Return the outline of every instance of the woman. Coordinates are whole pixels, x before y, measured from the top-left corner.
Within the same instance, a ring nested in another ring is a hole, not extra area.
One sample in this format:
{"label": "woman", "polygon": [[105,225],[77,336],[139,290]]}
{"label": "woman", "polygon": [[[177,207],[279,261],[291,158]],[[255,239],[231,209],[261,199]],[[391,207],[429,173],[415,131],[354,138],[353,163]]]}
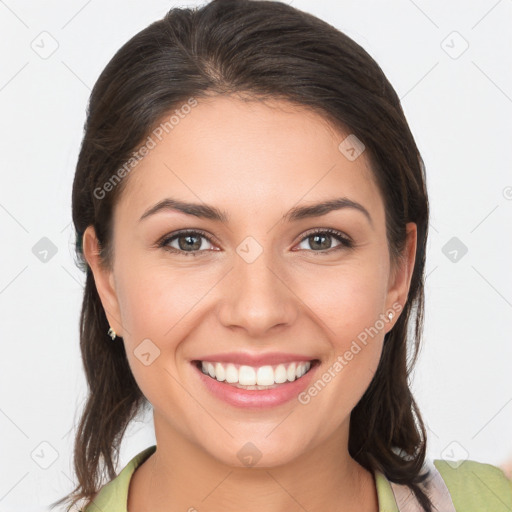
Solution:
{"label": "woman", "polygon": [[[174,9],[128,41],[108,64],[93,89],[73,189],[73,219],[77,233],[77,254],[87,275],[81,319],[81,349],[90,392],[75,441],[75,466],[79,484],[67,500],[90,511],[259,510],[388,510],[497,510],[500,502],[512,507],[509,482],[498,468],[468,460],[458,465],[426,460],[426,431],[407,381],[419,348],[423,320],[425,256],[429,213],[423,163],[393,87],[373,59],[351,39],[323,21],[283,3],[246,0],[215,0],[199,9]],[[157,443],[134,457],[118,476],[114,470],[124,430],[139,411],[151,406]],[[102,469],[111,481],[101,488]],[[414,353],[407,354],[407,333]]]}

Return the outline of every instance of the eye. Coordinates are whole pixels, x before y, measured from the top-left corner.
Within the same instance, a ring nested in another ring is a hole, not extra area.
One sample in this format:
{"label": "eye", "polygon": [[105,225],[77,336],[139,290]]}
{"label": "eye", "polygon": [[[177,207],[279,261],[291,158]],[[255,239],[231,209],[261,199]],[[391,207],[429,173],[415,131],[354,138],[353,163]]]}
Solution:
{"label": "eye", "polygon": [[[345,248],[352,248],[354,244],[351,239],[344,235],[342,233],[332,229],[318,229],[308,233],[302,240],[301,243],[308,241],[310,246],[313,250],[313,252],[324,253],[328,252],[329,253]],[[333,238],[340,243],[332,248],[330,240]]]}
{"label": "eye", "polygon": [[[157,244],[158,247],[174,253],[182,254],[186,256],[196,256],[197,253],[203,253],[213,250],[204,248],[203,239],[208,243],[213,244],[211,237],[204,232],[199,230],[186,230],[163,237]],[[309,241],[312,252],[323,253],[330,253],[345,248],[352,248],[354,245],[351,239],[340,232],[329,228],[327,229],[318,229],[307,233],[300,242]],[[334,238],[339,244],[333,247],[329,240]]]}
{"label": "eye", "polygon": [[[158,246],[172,252],[184,254],[186,256],[194,256],[199,252],[207,251],[209,249],[200,249],[204,246],[203,239],[207,241],[208,243],[213,244],[211,238],[205,233],[201,231],[192,231],[182,231],[165,237],[158,242]],[[176,241],[177,246],[170,245]]]}

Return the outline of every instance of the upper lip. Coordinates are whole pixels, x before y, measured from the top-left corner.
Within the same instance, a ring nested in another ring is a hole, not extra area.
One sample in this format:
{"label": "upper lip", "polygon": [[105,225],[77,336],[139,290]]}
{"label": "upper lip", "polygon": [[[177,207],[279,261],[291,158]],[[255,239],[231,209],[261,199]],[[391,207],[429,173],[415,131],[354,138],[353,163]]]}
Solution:
{"label": "upper lip", "polygon": [[305,355],[277,352],[263,354],[253,354],[245,352],[232,352],[230,353],[224,353],[212,354],[195,359],[192,361],[199,361],[229,363],[258,367],[266,365],[275,365],[281,363],[289,363],[297,361],[314,361],[315,358]]}

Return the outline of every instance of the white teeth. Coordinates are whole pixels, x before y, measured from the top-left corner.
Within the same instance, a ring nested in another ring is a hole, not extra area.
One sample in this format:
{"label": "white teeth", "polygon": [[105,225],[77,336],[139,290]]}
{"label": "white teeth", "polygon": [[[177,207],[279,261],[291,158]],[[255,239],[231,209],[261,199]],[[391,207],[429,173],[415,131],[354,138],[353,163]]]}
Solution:
{"label": "white teeth", "polygon": [[215,368],[215,378],[220,381],[224,381],[226,378],[226,373],[224,368],[220,363],[216,363]]}
{"label": "white teeth", "polygon": [[[274,377],[274,372],[271,366],[264,366],[258,368],[256,378],[256,385],[263,385],[267,386],[275,384]],[[239,382],[242,384],[244,382]]]}
{"label": "white teeth", "polygon": [[283,364],[279,364],[281,365],[278,365],[274,372],[274,377],[275,383],[283,383],[287,381],[287,372],[286,368]]}
{"label": "white teeth", "polygon": [[231,383],[238,383],[238,371],[234,365],[232,364],[228,364],[226,368],[226,382]]}
{"label": "white teeth", "polygon": [[256,373],[254,368],[247,366],[241,365],[238,371],[239,373],[238,383],[242,385],[256,385]]}
{"label": "white teeth", "polygon": [[257,368],[245,365],[237,366],[231,363],[226,364],[218,362],[213,363],[202,361],[202,372],[221,382],[237,385],[236,387],[247,386],[251,389],[257,389],[261,386],[266,387],[293,381],[303,376],[311,368],[311,362],[294,362],[286,364],[279,364],[275,366],[266,365]]}
{"label": "white teeth", "polygon": [[296,364],[294,363],[292,363],[288,366],[287,371],[287,378],[290,382],[291,381],[295,380],[296,374]]}

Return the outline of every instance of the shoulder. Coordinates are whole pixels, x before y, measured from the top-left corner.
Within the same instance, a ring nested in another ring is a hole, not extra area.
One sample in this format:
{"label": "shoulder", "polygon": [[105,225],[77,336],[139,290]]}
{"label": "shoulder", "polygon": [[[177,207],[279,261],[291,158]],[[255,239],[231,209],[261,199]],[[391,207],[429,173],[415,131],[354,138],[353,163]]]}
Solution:
{"label": "shoulder", "polygon": [[112,480],[101,487],[87,507],[82,512],[98,512],[98,510],[107,512],[126,512],[127,508],[128,492],[131,479],[135,471],[150,455],[156,451],[156,444],[147,448],[133,457],[118,475]]}
{"label": "shoulder", "polygon": [[502,470],[496,466],[471,460],[448,461],[439,459],[435,459],[433,463],[441,475],[450,493],[456,511],[484,511],[503,512],[512,510],[512,482],[507,478]]}

